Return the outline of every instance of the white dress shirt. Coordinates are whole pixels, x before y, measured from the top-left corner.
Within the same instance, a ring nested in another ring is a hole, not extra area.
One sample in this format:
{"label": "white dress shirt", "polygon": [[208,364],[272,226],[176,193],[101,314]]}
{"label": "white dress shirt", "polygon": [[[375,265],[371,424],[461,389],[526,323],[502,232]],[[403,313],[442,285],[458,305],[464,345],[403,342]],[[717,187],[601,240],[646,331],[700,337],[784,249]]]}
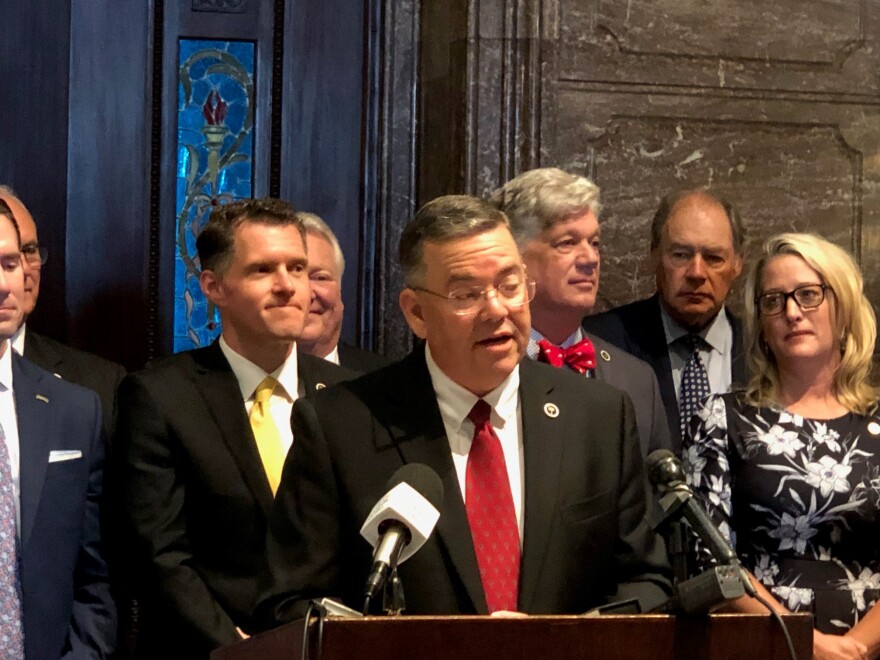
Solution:
{"label": "white dress shirt", "polygon": [[233,350],[221,335],[219,342],[221,349],[237,379],[248,416],[254,404],[254,395],[257,387],[267,376],[272,375],[279,383],[269,401],[270,414],[278,429],[285,453],[289,451],[293,441],[291,418],[293,403],[300,394],[297,370],[297,353],[295,347],[285,362],[277,369],[270,374]]}
{"label": "white dress shirt", "polygon": [[[523,535],[524,466],[519,388],[519,367],[517,366],[501,384],[482,398],[492,407],[490,421],[500,441],[506,465],[521,543]],[[449,443],[461,492],[466,502],[466,471],[468,457],[474,434],[474,425],[467,417],[479,398],[450,379],[435,362],[431,354],[430,347],[426,345],[425,354],[428,368]]]}
{"label": "white dress shirt", "polygon": [[[733,329],[723,306],[712,322],[698,334],[709,344],[698,350],[707,372],[711,393],[716,394],[729,392],[732,382]],[[682,374],[689,352],[684,343],[676,341],[689,333],[672,319],[661,304],[661,313],[671,365],[676,396],[678,399]]]}
{"label": "white dress shirt", "polygon": [[2,343],[4,353],[0,357],[0,420],[10,461],[11,473],[13,481],[17,523],[17,527],[20,534],[20,445],[13,385],[12,370],[12,353],[8,340]]}
{"label": "white dress shirt", "polygon": [[340,361],[338,349],[338,343],[331,352],[327,355],[322,358],[326,360],[335,364],[340,365]]}

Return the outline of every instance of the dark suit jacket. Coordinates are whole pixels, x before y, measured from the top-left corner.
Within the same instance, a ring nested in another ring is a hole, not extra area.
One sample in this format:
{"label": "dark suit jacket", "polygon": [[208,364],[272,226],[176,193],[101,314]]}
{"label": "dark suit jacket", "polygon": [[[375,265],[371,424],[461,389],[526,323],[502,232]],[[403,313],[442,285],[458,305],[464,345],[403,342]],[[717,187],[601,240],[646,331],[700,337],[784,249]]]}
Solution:
{"label": "dark suit jacket", "polygon": [[[100,404],[96,394],[74,384],[66,383],[14,353],[13,358],[13,384],[20,445],[21,574],[25,651],[27,660],[67,658],[104,658],[114,651],[116,643],[116,613],[110,593],[107,568],[102,551],[99,517],[104,449]],[[79,452],[79,456],[68,460],[52,460],[52,451]]]}
{"label": "dark suit jacket", "polygon": [[116,398],[119,385],[126,373],[125,368],[118,364],[87,352],[75,349],[26,329],[24,357],[44,369],[60,376],[64,379],[95,391],[100,398],[103,414],[105,435],[108,440],[112,438],[116,412]]}
{"label": "dark suit jacket", "polygon": [[389,365],[391,361],[384,357],[363,349],[358,348],[341,342],[337,347],[340,363],[340,365],[348,369],[362,373],[367,373]]}
{"label": "dark suit jacket", "polygon": [[[584,319],[583,326],[587,332],[594,334],[629,352],[636,357],[648,363],[653,369],[656,375],[676,452],[680,447],[680,419],[670,360],[660,310],[659,296],[656,294],[650,298],[628,304]],[[726,310],[733,331],[732,380],[733,385],[745,385],[747,379],[743,341],[742,321]]]}
{"label": "dark suit jacket", "polygon": [[[302,616],[305,600],[326,595],[338,598],[360,610],[363,588],[370,567],[372,548],[359,534],[359,528],[384,491],[389,477],[404,463],[422,463],[436,470],[444,485],[444,499],[436,531],[423,547],[400,567],[408,614],[487,613],[487,609],[465,509],[444,428],[422,350],[418,349],[401,362],[322,392],[311,401],[298,401],[294,408],[295,446],[288,456],[270,522],[269,555],[272,578],[257,612],[266,626]],[[663,602],[669,593],[668,568],[663,545],[645,524],[646,490],[632,407],[627,396],[603,383],[525,359],[521,365],[521,402],[525,473],[524,538],[518,609],[533,613],[576,613],[613,599],[639,597],[647,607]]]}
{"label": "dark suit jacket", "polygon": [[[237,380],[217,343],[173,356],[125,378],[121,387],[116,449],[124,503],[133,533],[132,570],[140,579],[137,592],[140,608],[137,656],[147,658],[178,657],[207,658],[211,649],[238,640],[236,626],[249,630],[260,575],[266,569],[265,544],[267,520],[273,497],[250,427]],[[324,360],[299,353],[297,369],[307,395],[354,374]]]}
{"label": "dark suit jacket", "polygon": [[623,350],[596,336],[589,336],[596,350],[596,364],[595,375],[597,379],[618,388],[628,394],[634,405],[642,455],[645,457],[651,452],[658,449],[673,449],[669,428],[656,376],[648,364]]}

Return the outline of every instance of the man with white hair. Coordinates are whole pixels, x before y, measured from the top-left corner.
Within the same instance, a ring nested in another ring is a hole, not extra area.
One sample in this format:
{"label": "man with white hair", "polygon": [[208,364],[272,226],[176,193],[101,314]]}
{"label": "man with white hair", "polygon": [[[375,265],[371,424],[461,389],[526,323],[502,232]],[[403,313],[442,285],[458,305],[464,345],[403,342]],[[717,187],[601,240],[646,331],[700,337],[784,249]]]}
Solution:
{"label": "man with white hair", "polygon": [[309,282],[311,289],[311,301],[304,331],[297,343],[300,351],[325,359],[353,370],[365,373],[386,365],[388,361],[377,355],[339,341],[342,327],[344,306],[341,294],[341,281],[345,266],[344,256],[336,236],[327,224],[316,213],[298,212],[306,231]]}
{"label": "man with white hair", "polygon": [[600,266],[599,188],[589,179],[554,168],[540,168],[521,174],[493,193],[491,201],[507,215],[530,276],[536,280],[536,293],[531,305],[532,326],[527,352],[530,358],[573,370],[589,378],[596,378],[626,392],[634,402],[643,456],[659,448],[671,449],[670,435],[656,377],[649,365],[613,345],[584,332],[581,326],[582,320],[594,307],[598,290]]}

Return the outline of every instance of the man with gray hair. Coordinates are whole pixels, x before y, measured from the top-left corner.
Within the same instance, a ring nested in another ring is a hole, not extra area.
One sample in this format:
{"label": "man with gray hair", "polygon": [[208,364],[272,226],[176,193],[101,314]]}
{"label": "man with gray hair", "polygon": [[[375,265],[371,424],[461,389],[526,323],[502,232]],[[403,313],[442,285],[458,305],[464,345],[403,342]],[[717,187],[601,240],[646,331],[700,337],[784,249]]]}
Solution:
{"label": "man with gray hair", "polygon": [[526,353],[530,358],[572,370],[615,386],[628,394],[634,402],[643,457],[655,449],[671,449],[668,426],[656,378],[649,365],[611,344],[584,332],[581,326],[584,316],[592,312],[598,291],[601,260],[599,215],[600,209],[599,188],[589,179],[554,168],[540,168],[521,174],[493,193],[490,200],[506,213],[529,274],[536,281],[537,289],[531,305],[531,331]]}
{"label": "man with gray hair", "polygon": [[646,610],[665,601],[670,587],[664,547],[646,522],[646,492],[632,404],[622,392],[596,380],[522,359],[528,340],[534,283],[528,278],[505,215],[485,200],[453,194],[425,204],[402,233],[398,254],[406,283],[398,302],[411,330],[423,341],[405,359],[353,381],[322,390],[312,401],[297,400],[292,423],[297,440],[287,458],[270,525],[267,549],[272,580],[257,609],[262,626],[276,625],[304,615],[310,599],[331,595],[360,610],[372,552],[358,532],[373,505],[385,494],[387,481],[404,465],[421,464],[435,470],[444,484],[437,529],[414,556],[398,568],[405,589],[407,614],[581,613],[609,601],[637,597]]}
{"label": "man with gray hair", "polygon": [[703,189],[672,192],[661,201],[651,225],[651,259],[655,274],[657,292],[652,296],[585,319],[585,328],[642,359],[652,366],[658,379],[672,437],[677,449],[691,418],[700,408],[701,401],[707,394],[728,392],[734,384],[747,382],[741,322],[724,305],[730,289],[742,269],[744,232],[739,216],[731,203]]}
{"label": "man with gray hair", "polygon": [[306,244],[308,256],[308,273],[311,292],[311,300],[304,330],[297,343],[300,351],[322,358],[356,371],[363,373],[377,369],[388,364],[385,359],[372,353],[339,341],[342,326],[344,307],[341,292],[341,282],[345,266],[344,256],[336,236],[327,224],[315,213],[297,212],[306,232]]}

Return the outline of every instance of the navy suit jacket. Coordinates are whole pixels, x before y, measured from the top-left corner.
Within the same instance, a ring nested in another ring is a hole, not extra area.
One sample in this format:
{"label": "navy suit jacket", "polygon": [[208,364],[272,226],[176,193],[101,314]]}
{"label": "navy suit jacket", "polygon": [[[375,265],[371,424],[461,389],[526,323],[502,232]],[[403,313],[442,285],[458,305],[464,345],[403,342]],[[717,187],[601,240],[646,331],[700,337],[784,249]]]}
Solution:
{"label": "navy suit jacket", "polygon": [[[97,395],[91,391],[60,379],[13,353],[13,383],[20,445],[21,575],[26,660],[69,658],[106,658],[114,651],[116,640],[116,614],[109,587],[107,569],[102,550],[99,513],[104,449],[101,408]],[[54,451],[73,452],[70,460],[51,460]]]}
{"label": "navy suit jacket", "polygon": [[[268,547],[272,579],[257,610],[263,625],[269,626],[301,616],[309,598],[338,597],[354,608],[361,608],[364,583],[370,568],[372,549],[358,532],[370,509],[384,493],[388,479],[404,463],[422,463],[436,470],[445,486],[438,527],[424,546],[400,567],[408,614],[486,614],[487,608],[464,503],[445,430],[421,346],[406,358],[388,367],[318,393],[312,401],[300,400],[294,406],[293,424],[297,440],[286,460],[282,481],[273,506]],[[518,609],[531,613],[579,613],[610,600],[638,597],[646,608],[663,603],[669,592],[669,569],[663,544],[646,523],[646,488],[632,405],[619,390],[592,379],[525,359],[519,367],[524,461],[523,545]]]}
{"label": "navy suit jacket", "polygon": [[[650,298],[634,302],[584,319],[583,326],[588,333],[594,334],[627,351],[650,365],[656,374],[675,450],[679,451],[681,443],[680,418],[670,359],[660,309],[659,295],[655,294]],[[741,321],[726,309],[733,332],[732,385],[745,385],[747,377],[743,344],[743,331]]]}
{"label": "navy suit jacket", "polygon": [[84,351],[73,348],[28,329],[25,334],[24,357],[36,365],[72,382],[94,391],[98,394],[103,412],[105,437],[109,443],[112,438],[115,422],[116,406],[116,399],[118,387],[126,372],[121,365]]}

